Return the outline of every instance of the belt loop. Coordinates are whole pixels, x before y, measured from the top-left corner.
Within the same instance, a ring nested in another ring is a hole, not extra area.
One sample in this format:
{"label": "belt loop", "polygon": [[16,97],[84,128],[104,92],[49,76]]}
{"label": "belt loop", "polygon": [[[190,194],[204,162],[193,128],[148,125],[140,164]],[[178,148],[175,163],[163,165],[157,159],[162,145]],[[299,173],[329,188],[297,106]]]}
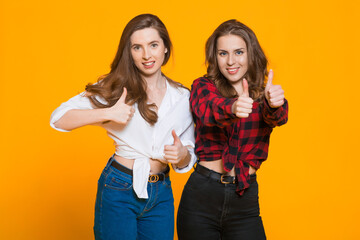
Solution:
{"label": "belt loop", "polygon": [[115,159],[114,158],[115,154],[113,154],[109,159],[105,167],[105,170],[109,170],[108,169],[111,165],[111,164]]}
{"label": "belt loop", "polygon": [[166,174],[165,176],[164,172],[162,172],[158,175],[162,174],[160,175],[164,175],[163,176],[164,181],[166,178]]}
{"label": "belt loop", "polygon": [[195,171],[198,164],[199,166],[199,159],[197,159],[197,160],[193,166],[193,168]]}

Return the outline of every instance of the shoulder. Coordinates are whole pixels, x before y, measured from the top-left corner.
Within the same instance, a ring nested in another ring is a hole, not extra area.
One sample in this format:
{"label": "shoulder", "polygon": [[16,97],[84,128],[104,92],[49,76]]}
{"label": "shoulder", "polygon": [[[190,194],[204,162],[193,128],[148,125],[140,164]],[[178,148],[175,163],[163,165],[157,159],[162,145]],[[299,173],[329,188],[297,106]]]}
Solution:
{"label": "shoulder", "polygon": [[189,89],[185,87],[185,86],[178,82],[167,78],[167,86],[170,90],[171,95],[172,94],[181,95],[189,95],[190,93]]}
{"label": "shoulder", "polygon": [[189,89],[188,89],[184,87],[177,87],[177,89],[180,95],[185,96],[189,96],[190,94],[190,93]]}
{"label": "shoulder", "polygon": [[211,91],[215,91],[217,90],[216,86],[213,81],[212,81],[205,77],[201,77],[196,79],[193,81],[192,88],[191,86],[192,91],[198,89],[207,89]]}
{"label": "shoulder", "polygon": [[190,96],[190,91],[185,87],[180,84],[176,85],[178,84],[171,84],[171,83],[168,85],[170,89],[170,94],[179,96],[180,97],[186,97]]}
{"label": "shoulder", "polygon": [[196,84],[214,84],[212,81],[205,77],[200,77],[198,78],[193,81],[193,85]]}

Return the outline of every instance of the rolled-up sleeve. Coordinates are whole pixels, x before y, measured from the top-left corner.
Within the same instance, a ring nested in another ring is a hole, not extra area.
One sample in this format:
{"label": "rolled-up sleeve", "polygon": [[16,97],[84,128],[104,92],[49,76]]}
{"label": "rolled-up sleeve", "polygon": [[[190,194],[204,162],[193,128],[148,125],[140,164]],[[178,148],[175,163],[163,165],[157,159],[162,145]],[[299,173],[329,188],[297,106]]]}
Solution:
{"label": "rolled-up sleeve", "polygon": [[64,114],[70,110],[75,109],[93,109],[92,105],[88,97],[85,97],[85,92],[83,92],[73,97],[67,101],[63,103],[57,108],[55,109],[51,115],[50,120],[50,126],[55,129],[62,132],[70,132],[67,130],[63,130],[65,129],[58,128],[54,125]]}
{"label": "rolled-up sleeve", "polygon": [[273,128],[277,126],[280,126],[284,124],[288,121],[288,102],[285,98],[284,103],[284,104],[278,108],[271,108],[268,103],[266,99],[264,97],[264,105],[262,109],[262,113],[264,118],[264,120],[269,126]]}

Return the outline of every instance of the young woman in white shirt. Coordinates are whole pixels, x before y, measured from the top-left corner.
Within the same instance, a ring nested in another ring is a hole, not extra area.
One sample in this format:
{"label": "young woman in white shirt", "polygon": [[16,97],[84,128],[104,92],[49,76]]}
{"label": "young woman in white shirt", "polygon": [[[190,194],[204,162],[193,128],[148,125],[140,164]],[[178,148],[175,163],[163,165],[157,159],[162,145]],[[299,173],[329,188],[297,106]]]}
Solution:
{"label": "young woman in white shirt", "polygon": [[166,64],[170,56],[172,45],[166,28],[159,18],[150,14],[143,14],[132,19],[125,28],[122,34],[115,58],[112,63],[110,72],[100,78],[96,84],[90,84],[86,85],[86,91],[70,99],[55,110],[51,116],[50,125],[57,130],[66,132],[87,125],[98,125],[106,129],[109,136],[114,140],[116,148],[115,152],[106,165],[99,179],[95,210],[95,222],[94,227],[95,239],[99,240],[136,239],[173,239],[174,227],[174,209],[168,162],[178,172],[186,172],[191,169],[196,160],[194,152],[194,127],[189,105],[189,91],[180,84],[166,77],[161,71],[161,66]]}

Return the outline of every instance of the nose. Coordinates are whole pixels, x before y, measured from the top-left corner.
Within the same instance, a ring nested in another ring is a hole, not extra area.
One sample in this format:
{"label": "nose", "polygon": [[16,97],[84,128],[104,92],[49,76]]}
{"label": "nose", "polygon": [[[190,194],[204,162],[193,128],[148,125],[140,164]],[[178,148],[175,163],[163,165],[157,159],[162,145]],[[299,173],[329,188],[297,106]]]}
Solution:
{"label": "nose", "polygon": [[232,54],[228,54],[227,63],[227,65],[232,66],[234,63],[234,56]]}
{"label": "nose", "polygon": [[144,48],[143,55],[144,56],[142,56],[144,60],[146,60],[150,59],[151,55],[151,50],[147,48]]}

